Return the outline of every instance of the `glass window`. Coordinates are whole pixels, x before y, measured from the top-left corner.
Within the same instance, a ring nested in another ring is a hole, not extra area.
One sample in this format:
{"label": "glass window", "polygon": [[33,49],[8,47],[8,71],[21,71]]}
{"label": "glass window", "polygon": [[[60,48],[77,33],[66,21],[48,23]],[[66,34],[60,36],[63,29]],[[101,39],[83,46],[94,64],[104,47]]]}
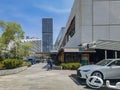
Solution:
{"label": "glass window", "polygon": [[108,66],[120,66],[120,60],[118,60],[113,62]]}
{"label": "glass window", "polygon": [[68,41],[72,38],[75,33],[75,18],[74,16],[73,20],[72,20],[70,25],[67,31],[67,41]]}
{"label": "glass window", "polygon": [[95,64],[97,65],[104,66],[110,63],[112,60],[103,60],[97,63]]}

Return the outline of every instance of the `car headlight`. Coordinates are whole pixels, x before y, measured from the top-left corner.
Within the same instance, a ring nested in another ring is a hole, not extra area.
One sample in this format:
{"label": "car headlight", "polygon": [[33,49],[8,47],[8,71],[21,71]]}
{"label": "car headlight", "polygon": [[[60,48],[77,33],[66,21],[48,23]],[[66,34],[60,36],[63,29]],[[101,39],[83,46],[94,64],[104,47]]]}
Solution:
{"label": "car headlight", "polygon": [[81,70],[84,72],[89,72],[91,70]]}

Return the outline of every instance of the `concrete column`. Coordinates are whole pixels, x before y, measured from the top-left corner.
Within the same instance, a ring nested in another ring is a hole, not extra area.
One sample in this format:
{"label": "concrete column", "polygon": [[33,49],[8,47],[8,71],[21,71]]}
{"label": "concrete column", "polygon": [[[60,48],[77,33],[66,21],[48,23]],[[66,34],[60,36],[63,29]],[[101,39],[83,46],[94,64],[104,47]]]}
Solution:
{"label": "concrete column", "polygon": [[105,50],[105,59],[107,59],[107,50]]}

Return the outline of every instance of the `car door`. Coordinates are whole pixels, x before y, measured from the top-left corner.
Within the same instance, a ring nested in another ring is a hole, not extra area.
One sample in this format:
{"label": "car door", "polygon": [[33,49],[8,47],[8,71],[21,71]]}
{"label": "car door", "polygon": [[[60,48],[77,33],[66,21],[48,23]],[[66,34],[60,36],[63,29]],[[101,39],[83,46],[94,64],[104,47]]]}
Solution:
{"label": "car door", "polygon": [[119,78],[120,80],[120,60],[116,60],[112,62],[108,67],[109,67],[108,72],[109,76],[108,74],[109,77],[107,78],[112,79],[118,79]]}

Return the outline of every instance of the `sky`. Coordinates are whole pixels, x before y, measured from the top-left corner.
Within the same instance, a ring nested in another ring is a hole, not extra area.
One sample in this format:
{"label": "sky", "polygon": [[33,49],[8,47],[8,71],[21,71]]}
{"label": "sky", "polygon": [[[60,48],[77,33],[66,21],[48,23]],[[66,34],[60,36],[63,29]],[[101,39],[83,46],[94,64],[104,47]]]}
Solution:
{"label": "sky", "polygon": [[42,39],[42,18],[48,17],[53,18],[54,23],[53,28],[53,41],[55,42],[56,39],[59,32],[60,32],[61,28],[62,27],[66,26],[66,22],[67,23],[74,0],[0,0],[0,20],[2,20],[6,22],[16,22],[20,24],[21,24],[22,28],[25,33],[25,36],[34,37]]}

